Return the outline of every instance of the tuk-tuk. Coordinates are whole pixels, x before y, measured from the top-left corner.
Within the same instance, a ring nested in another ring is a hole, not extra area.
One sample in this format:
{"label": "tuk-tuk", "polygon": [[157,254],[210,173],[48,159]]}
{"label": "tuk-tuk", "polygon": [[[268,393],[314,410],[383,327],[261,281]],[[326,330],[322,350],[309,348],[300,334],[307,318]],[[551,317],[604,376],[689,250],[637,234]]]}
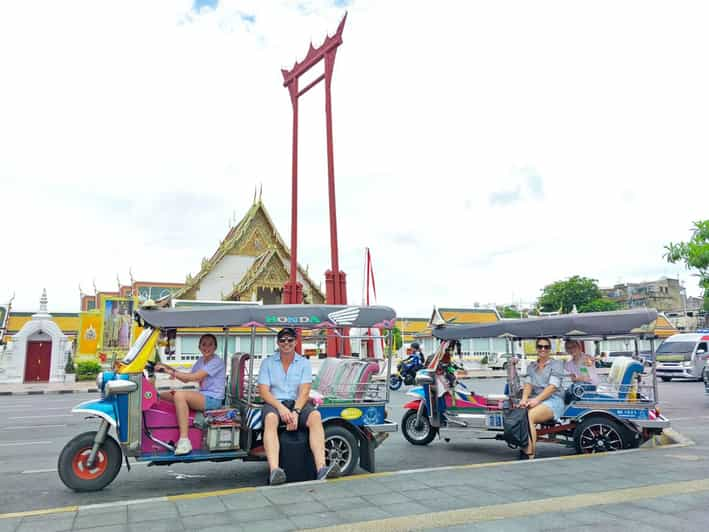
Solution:
{"label": "tuk-tuk", "polygon": [[[395,322],[395,310],[382,306],[300,305],[265,305],[261,306],[230,306],[137,310],[135,317],[143,331],[115,370],[102,372],[96,377],[101,398],[80,404],[71,411],[101,420],[97,431],[83,432],[67,443],[58,459],[58,474],[66,486],[76,491],[93,491],[102,489],[117,476],[123,460],[130,471],[129,458],[155,465],[209,461],[218,462],[234,460],[265,460],[262,438],[261,410],[263,402],[258,395],[257,376],[254,372],[254,340],[257,328],[277,328],[286,326],[303,329],[332,329],[340,345],[344,340],[343,332],[350,328],[380,328],[388,339]],[[386,408],[389,398],[387,383],[391,370],[391,341],[385,358],[332,357],[322,361],[319,372],[313,381],[311,396],[323,419],[327,464],[336,461],[340,475],[350,475],[357,465],[370,472],[375,472],[375,450],[388,435],[398,429],[397,423],[388,420]],[[219,411],[189,412],[189,436],[193,449],[189,454],[175,455],[175,448],[179,433],[174,403],[160,399],[155,383],[154,366],[160,359],[159,349],[162,335],[185,329],[220,328],[224,336],[223,363],[230,369],[224,403]],[[246,327],[251,329],[250,353],[236,353],[229,357],[227,352],[229,328]]]}
{"label": "tuk-tuk", "polygon": [[[522,390],[516,357],[507,367],[507,385],[504,394],[486,395],[477,394],[458,381],[453,387],[441,377],[440,360],[449,343],[471,338],[503,338],[507,340],[507,351],[513,353],[513,342],[539,338],[587,340],[597,341],[622,338],[649,339],[654,353],[654,329],[657,311],[648,309],[624,311],[575,314],[536,318],[509,320],[484,325],[441,325],[433,329],[433,335],[442,341],[439,351],[426,369],[418,372],[416,379],[418,386],[407,393],[415,399],[405,405],[406,410],[401,423],[403,436],[414,445],[427,445],[438,435],[447,441],[457,434],[474,432],[481,438],[503,439],[503,418],[505,409],[516,406],[521,398]],[[566,378],[562,384],[567,390],[564,411],[559,421],[546,423],[537,428],[537,441],[560,443],[574,448],[580,453],[621,450],[638,446],[671,425],[657,409],[657,388],[656,361],[646,374],[644,365],[640,360],[636,340],[634,357],[617,357],[609,371],[606,380],[595,386],[573,384]]]}

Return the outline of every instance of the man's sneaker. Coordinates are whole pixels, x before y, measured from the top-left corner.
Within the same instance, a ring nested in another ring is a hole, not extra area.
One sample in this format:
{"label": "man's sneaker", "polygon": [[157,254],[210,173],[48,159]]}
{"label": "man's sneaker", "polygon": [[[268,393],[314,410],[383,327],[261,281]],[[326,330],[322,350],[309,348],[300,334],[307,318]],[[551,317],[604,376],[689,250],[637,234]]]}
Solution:
{"label": "man's sneaker", "polygon": [[186,438],[180,438],[177,443],[174,455],[182,455],[189,454],[192,450],[192,448],[190,440]]}
{"label": "man's sneaker", "polygon": [[276,468],[270,471],[269,484],[273,486],[282,484],[286,482],[286,475],[283,469],[279,468]]}
{"label": "man's sneaker", "polygon": [[332,461],[329,465],[325,465],[318,470],[316,476],[317,480],[325,480],[332,472],[332,476],[338,476],[340,471],[339,467],[335,461]]}

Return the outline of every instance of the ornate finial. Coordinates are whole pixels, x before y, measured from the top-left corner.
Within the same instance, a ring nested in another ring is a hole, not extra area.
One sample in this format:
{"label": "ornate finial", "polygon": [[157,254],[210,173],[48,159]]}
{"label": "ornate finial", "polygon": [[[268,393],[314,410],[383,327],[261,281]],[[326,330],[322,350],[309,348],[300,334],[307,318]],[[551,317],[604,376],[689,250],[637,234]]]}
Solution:
{"label": "ornate finial", "polygon": [[206,257],[203,257],[201,262],[201,266],[202,270],[206,269],[206,268],[208,264],[208,259],[207,261]]}
{"label": "ornate finial", "polygon": [[40,300],[40,312],[42,313],[46,313],[47,311],[47,306],[48,300],[47,295],[46,288],[44,288]]}
{"label": "ornate finial", "polygon": [[82,289],[80,284],[79,283],[78,288],[80,294],[80,298],[83,298],[84,294],[83,290]]}
{"label": "ornate finial", "polygon": [[131,286],[135,283],[131,267],[129,267],[129,275]]}
{"label": "ornate finial", "polygon": [[94,295],[97,295],[98,293],[96,285],[95,278],[92,281],[92,283],[94,291]]}
{"label": "ornate finial", "polygon": [[120,294],[121,288],[121,284],[118,273],[116,275],[116,279],[117,283],[118,291]]}
{"label": "ornate finial", "polygon": [[256,198],[257,188],[255,185],[254,192],[253,202],[255,205],[256,201]]}
{"label": "ornate finial", "polygon": [[259,190],[259,203],[261,203],[262,196],[262,192],[263,186],[261,182]]}
{"label": "ornate finial", "polygon": [[191,273],[188,273],[186,277],[186,283],[184,283],[188,285],[192,284],[193,279]]}

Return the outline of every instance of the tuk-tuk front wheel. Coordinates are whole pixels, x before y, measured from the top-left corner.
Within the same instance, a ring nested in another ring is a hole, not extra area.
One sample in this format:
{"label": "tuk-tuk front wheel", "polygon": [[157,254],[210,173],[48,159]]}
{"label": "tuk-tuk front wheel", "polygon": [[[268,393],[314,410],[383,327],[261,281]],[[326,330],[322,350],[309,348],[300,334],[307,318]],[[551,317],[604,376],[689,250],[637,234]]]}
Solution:
{"label": "tuk-tuk front wheel", "polygon": [[91,468],[86,464],[93,445],[96,431],[81,433],[66,444],[60,455],[58,461],[58,473],[63,483],[72,490],[80,492],[101,490],[115,478],[120,470],[122,462],[122,452],[117,442],[111,436],[107,436],[97,453],[95,461]]}
{"label": "tuk-tuk front wheel", "polygon": [[418,445],[428,445],[435,437],[436,431],[431,425],[427,415],[422,415],[419,424],[417,424],[417,410],[407,410],[402,419],[401,426],[403,435],[411,444]]}
{"label": "tuk-tuk front wheel", "polygon": [[325,458],[328,465],[333,462],[336,462],[339,469],[339,476],[345,476],[350,475],[356,467],[359,454],[359,449],[356,437],[351,431],[344,427],[337,425],[329,425],[325,427]]}
{"label": "tuk-tuk front wheel", "polygon": [[574,434],[574,438],[576,449],[578,453],[591,453],[615,451],[624,449],[631,445],[628,429],[623,426],[618,422],[603,416],[592,416],[585,419],[577,426]]}

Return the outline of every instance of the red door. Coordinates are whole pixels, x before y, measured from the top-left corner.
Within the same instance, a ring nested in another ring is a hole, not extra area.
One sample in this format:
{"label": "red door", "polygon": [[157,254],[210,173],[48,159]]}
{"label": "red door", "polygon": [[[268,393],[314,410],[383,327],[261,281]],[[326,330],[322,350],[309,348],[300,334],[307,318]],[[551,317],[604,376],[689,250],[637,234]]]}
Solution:
{"label": "red door", "polygon": [[41,381],[48,382],[50,374],[51,352],[52,341],[33,341],[27,343],[26,363],[25,372],[25,382],[36,382]]}

